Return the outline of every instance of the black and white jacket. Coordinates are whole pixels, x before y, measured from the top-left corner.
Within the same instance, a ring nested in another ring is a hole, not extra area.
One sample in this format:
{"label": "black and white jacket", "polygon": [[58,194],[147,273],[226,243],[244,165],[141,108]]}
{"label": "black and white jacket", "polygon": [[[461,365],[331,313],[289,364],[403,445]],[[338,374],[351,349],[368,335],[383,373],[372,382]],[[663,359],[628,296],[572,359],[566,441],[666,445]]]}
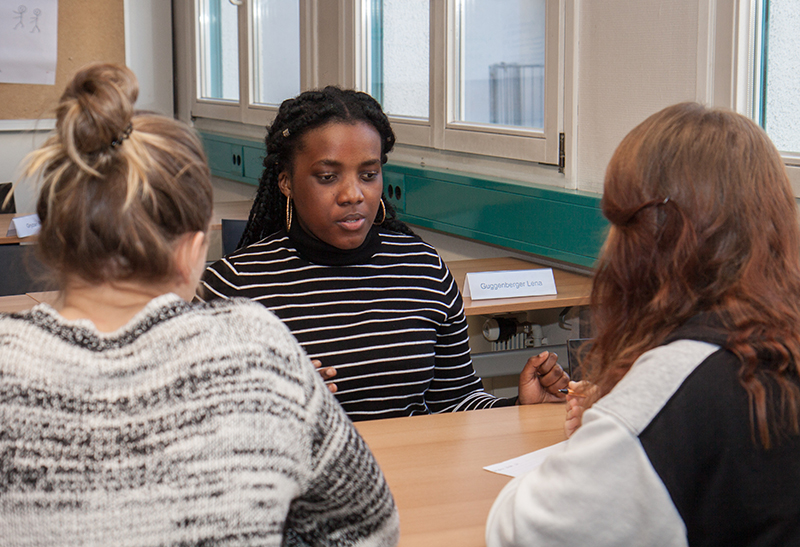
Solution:
{"label": "black and white jacket", "polygon": [[486,534],[488,547],[534,545],[645,545],[649,546],[758,545],[800,545],[800,437],[783,435],[771,450],[764,450],[751,428],[748,398],[738,379],[740,361],[724,348],[726,335],[709,326],[708,318],[698,316],[675,333],[667,343],[642,355],[614,389],[585,413],[582,425],[566,443],[562,452],[552,455],[536,470],[509,483],[497,498],[488,519]]}

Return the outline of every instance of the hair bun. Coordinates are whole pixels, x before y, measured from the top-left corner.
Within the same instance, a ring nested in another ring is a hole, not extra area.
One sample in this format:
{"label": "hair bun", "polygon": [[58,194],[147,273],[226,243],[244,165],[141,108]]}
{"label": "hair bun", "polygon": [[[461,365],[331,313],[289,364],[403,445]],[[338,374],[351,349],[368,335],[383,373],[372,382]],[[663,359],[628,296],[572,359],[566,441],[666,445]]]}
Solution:
{"label": "hair bun", "polygon": [[138,96],[138,86],[136,78],[131,70],[123,66],[102,63],[90,65],[79,71],[62,94],[57,111],[57,129],[61,139],[69,152],[84,156],[111,149],[111,143],[117,140],[130,125],[134,110],[133,106]]}

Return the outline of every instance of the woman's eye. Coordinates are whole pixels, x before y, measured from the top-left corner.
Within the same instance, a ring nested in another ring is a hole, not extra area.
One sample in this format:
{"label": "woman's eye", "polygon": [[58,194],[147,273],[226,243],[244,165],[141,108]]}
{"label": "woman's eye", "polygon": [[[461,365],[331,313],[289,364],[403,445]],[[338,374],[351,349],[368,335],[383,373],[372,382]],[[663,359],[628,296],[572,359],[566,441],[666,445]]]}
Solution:
{"label": "woman's eye", "polygon": [[378,176],[379,173],[377,171],[375,172],[367,172],[362,174],[362,179],[366,181],[370,181],[375,180]]}
{"label": "woman's eye", "polygon": [[336,179],[336,175],[331,173],[323,173],[325,174],[321,174],[317,175],[317,178],[322,182],[331,182]]}

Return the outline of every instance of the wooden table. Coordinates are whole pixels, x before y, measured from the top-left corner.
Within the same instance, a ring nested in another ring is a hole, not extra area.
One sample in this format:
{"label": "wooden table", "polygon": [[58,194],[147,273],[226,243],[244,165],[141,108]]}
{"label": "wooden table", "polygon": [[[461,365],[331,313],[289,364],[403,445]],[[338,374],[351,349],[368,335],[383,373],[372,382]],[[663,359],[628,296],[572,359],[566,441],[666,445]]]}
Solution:
{"label": "wooden table", "polygon": [[221,220],[226,219],[247,220],[253,203],[252,199],[242,201],[224,202],[214,203],[214,208],[212,214],[210,229],[217,230],[221,230]]}
{"label": "wooden table", "polygon": [[41,292],[33,292],[20,295],[6,296],[0,297],[0,313],[5,312],[14,312],[27,310],[42,302],[53,304],[58,297],[59,291],[43,291]]}
{"label": "wooden table", "polygon": [[[521,312],[533,310],[562,308],[589,304],[593,277],[570,272],[552,267],[558,295],[552,295],[482,300],[473,300],[468,297],[463,297],[466,316]],[[454,261],[448,262],[447,265],[454,277],[463,296],[466,273],[492,271],[538,269],[547,267],[520,259],[505,257]]]}
{"label": "wooden table", "polygon": [[17,244],[26,240],[13,236],[10,237],[6,235],[12,219],[16,217],[25,216],[20,214],[0,214],[0,244]]}
{"label": "wooden table", "polygon": [[26,293],[26,296],[34,300],[37,304],[44,302],[49,304],[53,304],[57,299],[60,293],[59,291],[43,291],[39,292],[32,292]]}
{"label": "wooden table", "polygon": [[372,450],[386,477],[399,509],[402,547],[484,547],[485,522],[494,499],[511,478],[483,470],[484,466],[501,462],[565,440],[564,430],[565,408],[564,404],[542,404],[433,415],[370,421],[356,423],[357,428]]}
{"label": "wooden table", "polygon": [[4,296],[0,297],[0,313],[9,313],[27,310],[39,303],[36,299],[24,294],[20,295]]}

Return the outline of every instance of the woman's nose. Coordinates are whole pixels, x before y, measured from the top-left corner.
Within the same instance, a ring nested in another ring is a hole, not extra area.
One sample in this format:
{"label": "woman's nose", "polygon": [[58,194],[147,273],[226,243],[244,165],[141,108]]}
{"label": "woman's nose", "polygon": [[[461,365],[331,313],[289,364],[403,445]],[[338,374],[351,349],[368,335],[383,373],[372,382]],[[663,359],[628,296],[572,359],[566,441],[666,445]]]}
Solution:
{"label": "woman's nose", "polygon": [[361,182],[357,176],[348,176],[343,179],[339,190],[338,201],[342,204],[360,203],[364,198],[364,194],[361,187]]}

